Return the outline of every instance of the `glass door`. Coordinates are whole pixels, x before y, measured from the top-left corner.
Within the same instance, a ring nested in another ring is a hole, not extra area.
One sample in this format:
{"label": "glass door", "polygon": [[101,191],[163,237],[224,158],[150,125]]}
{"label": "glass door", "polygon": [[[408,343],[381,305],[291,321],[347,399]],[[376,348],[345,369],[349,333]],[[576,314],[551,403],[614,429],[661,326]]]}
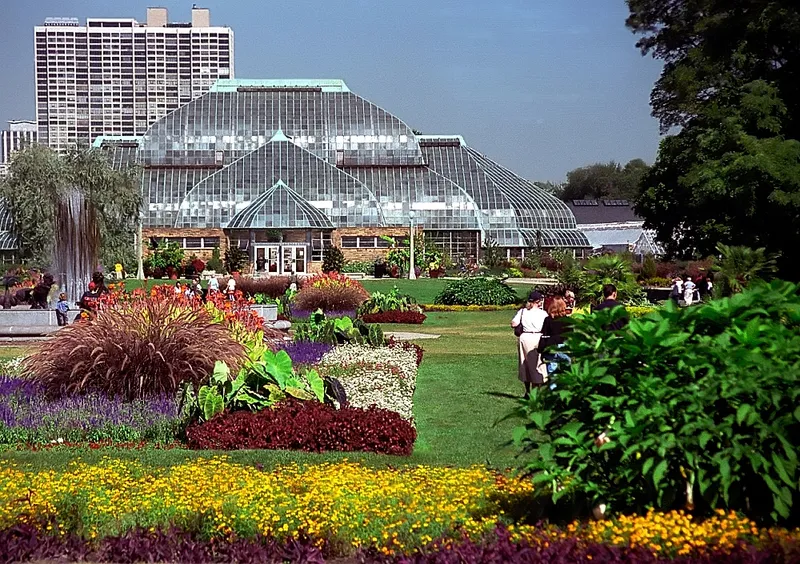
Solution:
{"label": "glass door", "polygon": [[269,273],[276,274],[280,273],[279,252],[280,248],[276,245],[271,245],[266,247],[267,259],[267,268]]}

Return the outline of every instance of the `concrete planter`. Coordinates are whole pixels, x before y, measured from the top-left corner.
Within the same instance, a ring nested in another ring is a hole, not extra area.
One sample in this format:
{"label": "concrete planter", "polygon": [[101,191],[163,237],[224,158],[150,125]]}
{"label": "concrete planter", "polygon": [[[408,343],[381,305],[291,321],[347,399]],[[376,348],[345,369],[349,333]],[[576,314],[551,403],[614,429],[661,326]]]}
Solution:
{"label": "concrete planter", "polygon": [[[43,336],[54,332],[59,329],[55,310],[12,309],[14,310],[0,310],[0,336]],[[78,310],[70,310],[68,313],[68,320],[70,324],[80,311]]]}
{"label": "concrete planter", "polygon": [[264,304],[260,305],[251,305],[251,310],[256,311],[262,318],[266,322],[271,322],[277,320],[277,305],[273,304]]}

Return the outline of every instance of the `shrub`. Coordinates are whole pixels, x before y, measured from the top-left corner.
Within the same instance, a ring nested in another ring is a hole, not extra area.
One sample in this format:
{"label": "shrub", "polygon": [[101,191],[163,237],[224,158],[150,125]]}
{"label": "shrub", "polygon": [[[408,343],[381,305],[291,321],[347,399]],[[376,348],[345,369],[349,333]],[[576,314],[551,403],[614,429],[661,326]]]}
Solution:
{"label": "shrub", "polygon": [[330,246],[325,249],[323,255],[323,264],[322,269],[324,273],[341,272],[345,263],[344,255],[340,248],[336,246]]}
{"label": "shrub", "polygon": [[224,267],[221,259],[220,252],[220,248],[217,246],[215,246],[212,251],[212,255],[208,262],[206,266],[208,270],[213,271],[217,273],[221,273]]}
{"label": "shrub", "polygon": [[[258,294],[262,294],[268,296],[273,299],[277,299],[283,296],[289,288],[291,279],[287,276],[270,276],[261,278],[239,277],[235,288],[242,293],[244,297],[253,298]],[[219,285],[223,288],[227,280],[222,280]]]}
{"label": "shrub", "polygon": [[518,303],[520,300],[514,289],[496,278],[484,277],[472,277],[450,282],[435,299],[435,304],[452,305],[505,305]]}
{"label": "shrub", "polygon": [[346,273],[362,273],[366,275],[373,275],[375,271],[375,263],[371,261],[347,261],[339,272]]}
{"label": "shrub", "polygon": [[667,288],[672,286],[672,280],[665,278],[653,277],[655,278],[642,279],[641,284],[645,286],[655,287],[662,288]]}
{"label": "shrub", "polygon": [[407,311],[391,310],[375,313],[362,315],[362,320],[366,323],[389,323],[412,324],[422,324],[426,318],[425,314],[413,311]]}
{"label": "shrub", "polygon": [[580,303],[598,303],[603,300],[602,291],[604,284],[614,284],[617,289],[619,302],[628,302],[641,299],[642,291],[636,280],[630,263],[618,255],[605,255],[591,258],[585,265],[581,277],[581,291],[577,293],[576,297]]}
{"label": "shrub", "polygon": [[374,292],[370,298],[359,307],[358,313],[362,315],[391,311],[410,311],[419,312],[420,308],[414,298],[409,295],[401,294],[396,286],[387,294],[379,292]]}
{"label": "shrub", "polygon": [[322,358],[319,369],[325,376],[337,379],[345,389],[349,406],[367,408],[372,406],[393,411],[401,415],[404,419],[413,420],[413,396],[416,386],[417,369],[416,353],[398,348],[381,347],[373,348],[361,345],[350,344],[336,347]]}
{"label": "shrub", "polygon": [[308,341],[326,343],[331,345],[351,343],[362,344],[366,343],[374,347],[383,346],[385,339],[380,325],[369,325],[358,319],[354,322],[350,317],[328,318],[322,313],[318,311],[310,315],[307,322],[296,324],[294,337],[298,341]]}
{"label": "shrub", "polygon": [[222,414],[205,423],[189,425],[186,432],[189,449],[234,450],[241,449],[301,450],[311,452],[339,451],[344,452],[361,451],[404,456],[411,454],[416,436],[416,432],[411,424],[392,411],[377,409],[363,409],[348,407],[337,410],[329,405],[317,402],[302,402],[287,400],[279,404],[276,408],[253,412],[242,411]]}
{"label": "shrub", "polygon": [[[569,370],[559,374],[557,388],[535,390],[529,403],[522,403],[519,414],[527,419],[526,432],[521,429],[515,435],[526,452],[534,454],[528,467],[536,484],[555,484],[554,500],[566,495],[586,496],[590,503],[607,502],[614,511],[691,507],[701,512],[724,506],[762,520],[788,520],[798,491],[797,438],[800,434],[800,364],[800,286],[778,281],[758,286],[732,297],[689,308],[679,308],[671,303],[642,318],[632,319],[626,331],[608,332],[603,327],[624,313],[620,310],[576,318],[567,349],[573,361]],[[594,442],[603,432],[610,441],[598,448]]]}
{"label": "shrub", "polygon": [[312,311],[319,309],[326,311],[356,310],[364,302],[368,299],[369,295],[360,283],[344,275],[333,273],[314,276],[307,280],[295,297],[296,307],[301,310]]}
{"label": "shrub", "polygon": [[26,366],[34,380],[40,384],[50,397],[91,391],[128,399],[175,393],[181,383],[187,381],[197,385],[204,381],[213,370],[216,360],[222,360],[237,369],[244,359],[244,348],[232,338],[227,328],[214,322],[205,310],[188,308],[175,301],[152,299],[143,299],[101,310],[95,320],[70,325],[62,329],[26,361]]}
{"label": "shrub", "polygon": [[228,273],[241,272],[249,263],[249,257],[248,252],[236,246],[231,246],[226,250],[225,257],[225,261],[224,265]]}
{"label": "shrub", "polygon": [[640,279],[644,279],[643,280],[655,278],[657,275],[657,267],[655,258],[652,254],[648,254],[644,257],[639,274]]}

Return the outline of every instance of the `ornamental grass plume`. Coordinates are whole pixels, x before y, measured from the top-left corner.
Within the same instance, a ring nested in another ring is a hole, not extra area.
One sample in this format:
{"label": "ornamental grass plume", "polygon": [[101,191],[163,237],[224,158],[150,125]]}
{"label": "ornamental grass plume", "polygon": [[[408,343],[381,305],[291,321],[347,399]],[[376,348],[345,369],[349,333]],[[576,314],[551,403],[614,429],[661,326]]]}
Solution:
{"label": "ornamental grass plume", "polygon": [[182,382],[189,381],[196,386],[202,383],[213,370],[216,361],[224,361],[235,373],[246,358],[244,346],[233,339],[227,327],[213,322],[206,310],[187,308],[173,301],[153,299],[143,299],[100,310],[96,319],[71,325],[61,330],[25,362],[26,369],[49,397],[61,397],[73,394],[94,392],[129,400],[175,393]]}

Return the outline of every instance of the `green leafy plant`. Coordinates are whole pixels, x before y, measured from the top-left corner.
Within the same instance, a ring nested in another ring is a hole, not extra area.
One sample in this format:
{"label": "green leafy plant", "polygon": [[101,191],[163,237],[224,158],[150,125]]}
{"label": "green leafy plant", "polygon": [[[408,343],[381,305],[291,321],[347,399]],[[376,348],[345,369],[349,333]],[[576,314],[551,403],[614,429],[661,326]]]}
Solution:
{"label": "green leafy plant", "polygon": [[[259,343],[253,343],[248,346],[248,360],[240,370],[235,378],[231,378],[230,370],[224,362],[217,362],[207,385],[202,386],[198,389],[195,412],[200,420],[207,421],[224,410],[232,411],[245,409],[255,411],[273,406],[277,403],[289,397],[302,400],[316,400],[322,402],[325,396],[325,383],[316,371],[311,369],[299,374],[294,373],[291,359],[285,351],[271,351]],[[188,405],[194,404],[187,390]]]}
{"label": "green leafy plant", "polygon": [[607,284],[614,284],[617,289],[619,301],[626,303],[642,299],[642,291],[634,276],[631,263],[617,255],[603,255],[591,259],[586,263],[580,276],[580,282],[581,290],[577,300],[582,303],[598,303],[603,300],[602,292],[603,286]]}
{"label": "green leafy plant", "polygon": [[557,376],[555,389],[545,387],[534,391],[529,402],[522,401],[515,413],[527,422],[514,431],[514,440],[528,458],[527,468],[539,488],[549,488],[555,502],[566,496],[583,499],[588,506],[605,502],[613,512],[642,511],[648,507],[693,509],[702,514],[720,507],[742,512],[761,521],[789,520],[798,494],[798,438],[800,434],[800,330],[800,286],[778,281],[748,288],[743,293],[688,309],[671,304],[631,321],[626,331],[608,332],[604,327],[625,313],[621,309],[576,317],[566,345],[573,364]]}
{"label": "green leafy plant", "polygon": [[248,252],[236,246],[231,246],[226,250],[225,257],[225,268],[229,273],[240,272],[249,264],[249,257]]}
{"label": "green leafy plant", "polygon": [[389,311],[421,311],[416,301],[412,296],[401,294],[396,286],[387,294],[375,291],[369,299],[360,306],[358,310],[359,315],[371,314]]}
{"label": "green leafy plant", "polygon": [[339,247],[335,246],[330,246],[325,249],[323,256],[323,262],[322,271],[326,273],[333,272],[342,272],[345,262],[345,258],[343,253]]}
{"label": "green leafy plant", "polygon": [[490,277],[470,277],[450,282],[435,299],[435,304],[450,305],[506,305],[516,303],[521,300],[514,290],[499,279]]}
{"label": "green leafy plant", "polygon": [[652,279],[657,277],[658,271],[657,264],[655,258],[652,254],[647,254],[644,258],[642,263],[642,267],[639,276],[641,280],[647,280]]}
{"label": "green leafy plant", "polygon": [[354,321],[349,317],[344,317],[331,319],[326,317],[320,309],[310,315],[307,322],[295,324],[295,341],[308,341],[325,343],[333,345],[350,343],[365,344],[375,347],[383,346],[386,342],[380,325],[375,324],[369,325],[359,320]]}
{"label": "green leafy plant", "polygon": [[375,263],[372,261],[346,261],[340,272],[345,273],[362,273],[368,275],[373,275],[375,270]]}
{"label": "green leafy plant", "polygon": [[218,273],[222,272],[224,267],[221,260],[220,250],[219,246],[215,246],[212,251],[211,257],[206,265],[207,269]]}
{"label": "green leafy plant", "polygon": [[777,272],[776,257],[768,254],[764,248],[752,249],[741,246],[729,246],[722,244],[718,244],[717,249],[721,256],[719,263],[714,266],[716,287],[714,292],[718,296],[729,296],[742,291],[751,284],[770,279]]}
{"label": "green leafy plant", "polygon": [[498,267],[503,259],[502,251],[497,242],[492,239],[487,239],[484,243],[481,249],[481,264],[488,269],[493,269]]}

